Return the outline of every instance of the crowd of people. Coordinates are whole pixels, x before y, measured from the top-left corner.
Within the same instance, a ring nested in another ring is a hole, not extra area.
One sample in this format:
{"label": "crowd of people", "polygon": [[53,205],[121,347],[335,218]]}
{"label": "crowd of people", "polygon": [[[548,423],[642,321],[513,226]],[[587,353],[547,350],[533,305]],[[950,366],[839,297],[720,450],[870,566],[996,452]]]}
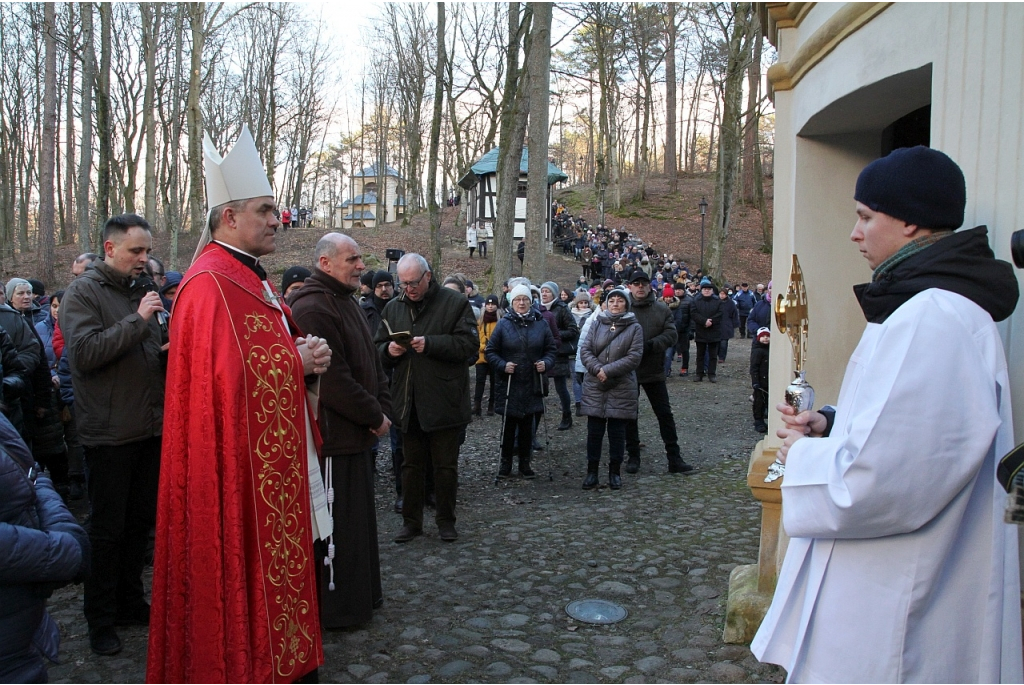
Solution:
{"label": "crowd of people", "polygon": [[[655,415],[669,474],[694,473],[681,454],[667,381],[676,375],[714,383],[735,331],[751,340],[749,366],[755,429],[767,432],[771,285],[721,285],[627,232],[593,228],[556,206],[556,217],[583,272],[572,288],[514,277],[487,298],[461,273],[439,279],[421,254],[402,255],[395,270],[369,271],[353,237],[329,232],[317,242],[311,267],[291,266],[276,289],[259,260],[274,251],[281,218],[247,128],[225,157],[204,144],[210,219],[187,274],[169,272],[151,255],[152,237],[146,218],[129,213],[110,218],[103,229],[103,255],[82,254],[73,262],[71,285],[49,296],[39,281],[13,278],[0,291],[0,374],[3,380],[0,450],[0,681],[45,680],[44,658],[56,659],[60,632],[45,611],[45,598],[58,585],[83,579],[90,647],[99,656],[120,652],[119,625],[149,625],[149,682],[315,681],[323,656],[321,631],[362,625],[383,602],[374,491],[375,457],[388,440],[402,527],[392,540],[405,545],[425,534],[425,509],[432,508],[439,541],[457,541],[458,455],[473,417],[501,415],[495,478],[535,478],[532,460],[550,386],[554,384],[564,432],[586,417],[584,491],[598,488],[607,443],[607,488],[616,492],[641,466],[639,395],[645,394]],[[882,412],[882,400],[839,394],[860,409],[797,413],[781,404],[780,457],[790,470],[783,488],[790,545],[774,602],[753,646],[758,657],[785,665],[790,674],[819,681],[836,672],[889,681],[919,672],[896,652],[885,665],[864,669],[836,647],[797,649],[801,640],[833,645],[835,636],[806,616],[830,601],[831,618],[852,613],[841,599],[846,581],[861,588],[872,575],[871,556],[904,565],[926,634],[904,619],[898,623],[925,651],[949,623],[925,610],[934,606],[949,614],[980,559],[998,568],[974,595],[974,606],[993,604],[986,631],[957,631],[957,641],[970,647],[956,681],[1021,675],[1015,538],[993,529],[993,443],[1010,444],[994,417],[1008,418],[1008,401],[977,374],[958,374],[976,402],[955,433],[936,429],[927,454],[956,450],[955,484],[928,488],[944,497],[891,517],[892,497],[874,497],[871,484],[838,475],[852,460],[882,472],[904,461],[886,488],[935,471],[899,452],[901,426],[914,412]],[[1016,301],[1016,281],[980,247],[978,230],[949,237],[964,207],[934,212],[885,192],[878,178],[895,172],[869,167],[858,186],[858,223],[853,237],[874,267],[896,275],[865,287],[861,301],[869,320],[908,340],[899,349],[927,351],[942,364],[984,351],[987,375],[1005,380],[1005,366],[992,320],[1007,317]],[[966,293],[981,306],[948,293],[971,274],[918,282],[929,307],[887,289],[895,277],[930,267],[916,255],[940,256],[966,242],[973,266],[1000,277]],[[881,629],[908,601],[888,586],[886,603],[863,591],[852,614],[861,641],[873,655],[892,647]],[[932,365],[864,355],[861,361],[882,378],[895,403],[933,395],[913,390],[933,375]],[[88,491],[90,511],[87,533],[64,505]],[[141,582],[151,534],[155,536],[152,606]],[[966,547],[965,531],[975,540],[972,558],[940,555],[954,538]],[[827,546],[828,554],[811,582],[804,562]],[[956,348],[940,355],[929,342],[953,337]],[[937,218],[947,223],[928,231],[906,221]],[[924,573],[915,545],[931,545]],[[861,345],[885,342],[871,327]],[[949,177],[948,159],[927,159]],[[852,504],[864,508],[866,520],[847,512]],[[947,571],[964,581],[944,586]],[[948,415],[920,427],[933,431]]]}

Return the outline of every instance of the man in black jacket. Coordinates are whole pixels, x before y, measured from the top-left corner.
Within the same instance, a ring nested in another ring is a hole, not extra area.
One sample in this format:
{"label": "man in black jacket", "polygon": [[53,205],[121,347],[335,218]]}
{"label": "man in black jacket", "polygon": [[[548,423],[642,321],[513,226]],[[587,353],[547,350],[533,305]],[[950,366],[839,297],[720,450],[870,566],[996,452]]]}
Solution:
{"label": "man in black jacket", "polygon": [[707,353],[707,374],[711,383],[717,382],[718,345],[721,339],[722,303],[714,292],[714,284],[705,276],[700,282],[700,296],[694,299],[691,309],[691,319],[695,334],[696,352],[696,375],[693,382],[701,382],[705,374],[705,353]]}
{"label": "man in black jacket", "polygon": [[141,216],[125,214],[108,219],[103,232],[105,257],[68,286],[58,312],[73,379],[77,427],[90,471],[89,493],[92,512],[90,535],[93,551],[92,571],[84,586],[84,605],[92,651],[102,655],[117,654],[122,646],[114,625],[148,624],[150,607],[146,601],[142,580],[149,530],[155,523],[164,403],[165,358],[162,352],[163,332],[160,323],[164,308],[152,281],[144,273],[152,243],[149,224]]}
{"label": "man in black jacket", "polygon": [[697,350],[697,374],[693,379],[693,383],[699,383],[705,375],[705,352],[708,356],[708,380],[714,383],[718,383],[718,344],[722,339],[722,302],[715,294],[715,286],[706,275],[700,282],[700,296],[693,299],[693,303],[690,307],[690,319],[693,324],[693,337]]}
{"label": "man in black jacket", "polygon": [[403,544],[422,534],[424,495],[424,470],[428,455],[433,461],[436,502],[436,520],[440,538],[448,542],[456,540],[455,515],[458,452],[462,430],[471,420],[468,366],[478,356],[479,340],[475,318],[468,300],[460,292],[440,287],[433,279],[429,265],[421,255],[409,252],[398,262],[397,273],[404,292],[385,306],[375,340],[384,368],[393,370],[392,399],[394,421],[401,429],[404,447],[402,481],[404,526],[393,540]]}
{"label": "man in black jacket", "polygon": [[[664,443],[669,473],[690,473],[694,468],[681,459],[677,433],[664,375],[664,357],[667,350],[676,344],[677,332],[673,316],[667,305],[660,301],[651,287],[650,277],[639,267],[629,277],[628,285],[632,300],[631,309],[643,329],[644,339],[644,353],[637,374],[638,384],[646,394],[658,421],[661,436]],[[640,465],[640,446],[638,422],[634,420],[627,423],[627,473],[637,473]]]}

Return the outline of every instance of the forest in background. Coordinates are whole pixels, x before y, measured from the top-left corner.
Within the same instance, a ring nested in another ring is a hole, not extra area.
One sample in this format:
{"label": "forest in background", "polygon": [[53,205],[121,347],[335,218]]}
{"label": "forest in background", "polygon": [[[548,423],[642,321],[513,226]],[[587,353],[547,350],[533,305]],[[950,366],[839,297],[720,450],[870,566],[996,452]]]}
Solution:
{"label": "forest in background", "polygon": [[[44,281],[53,280],[55,245],[75,244],[82,251],[99,251],[98,234],[107,217],[127,210],[145,215],[156,232],[170,237],[169,268],[184,267],[177,236],[200,229],[205,219],[201,139],[207,132],[221,150],[229,149],[243,122],[249,123],[281,205],[308,207],[330,222],[335,207],[351,195],[351,174],[371,165],[396,168],[403,180],[408,216],[427,211],[437,253],[438,203],[461,191],[456,182],[483,153],[500,145],[498,213],[494,251],[510,254],[520,147],[531,149],[527,231],[539,236],[546,207],[542,199],[548,158],[570,176],[569,184],[590,184],[610,212],[645,200],[648,178],[665,173],[674,189],[679,174],[713,173],[716,187],[708,214],[707,271],[717,277],[735,205],[746,202],[761,211],[764,250],[772,244],[762,180],[771,170],[773,121],[761,78],[772,56],[761,35],[762,6],[754,3],[626,3],[382,4],[360,46],[339,46],[329,21],[315,5],[283,3],[2,3],[0,11],[0,209],[0,274],[31,257]],[[542,240],[528,239],[527,276],[543,269]],[[508,278],[498,260],[493,279]]]}

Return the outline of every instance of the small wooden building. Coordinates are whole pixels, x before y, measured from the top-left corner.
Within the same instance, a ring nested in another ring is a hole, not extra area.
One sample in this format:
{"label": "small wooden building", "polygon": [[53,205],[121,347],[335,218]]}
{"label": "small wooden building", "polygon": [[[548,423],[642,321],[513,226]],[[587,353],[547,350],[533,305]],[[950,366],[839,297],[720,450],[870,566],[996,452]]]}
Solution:
{"label": "small wooden building", "polygon": [[[497,168],[499,148],[495,147],[480,158],[458,182],[461,187],[469,191],[467,206],[467,223],[491,234],[496,211],[498,181]],[[521,154],[520,171],[516,199],[516,209],[513,236],[516,240],[525,238],[528,165],[528,150],[524,147]],[[551,188],[555,183],[568,181],[568,176],[549,161],[547,182],[548,188],[546,201],[549,207],[552,201]],[[545,240],[551,240],[551,224],[549,211],[544,231]]]}

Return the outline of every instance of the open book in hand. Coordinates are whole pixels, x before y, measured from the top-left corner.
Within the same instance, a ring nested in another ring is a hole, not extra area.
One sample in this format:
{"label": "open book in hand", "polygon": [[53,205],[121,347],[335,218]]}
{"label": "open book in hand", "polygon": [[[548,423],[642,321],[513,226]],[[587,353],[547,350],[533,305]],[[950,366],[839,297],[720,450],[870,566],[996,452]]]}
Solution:
{"label": "open book in hand", "polygon": [[395,343],[408,349],[410,347],[413,337],[412,333],[409,331],[404,331],[396,332],[392,330],[387,320],[382,320],[388,332],[388,337]]}

